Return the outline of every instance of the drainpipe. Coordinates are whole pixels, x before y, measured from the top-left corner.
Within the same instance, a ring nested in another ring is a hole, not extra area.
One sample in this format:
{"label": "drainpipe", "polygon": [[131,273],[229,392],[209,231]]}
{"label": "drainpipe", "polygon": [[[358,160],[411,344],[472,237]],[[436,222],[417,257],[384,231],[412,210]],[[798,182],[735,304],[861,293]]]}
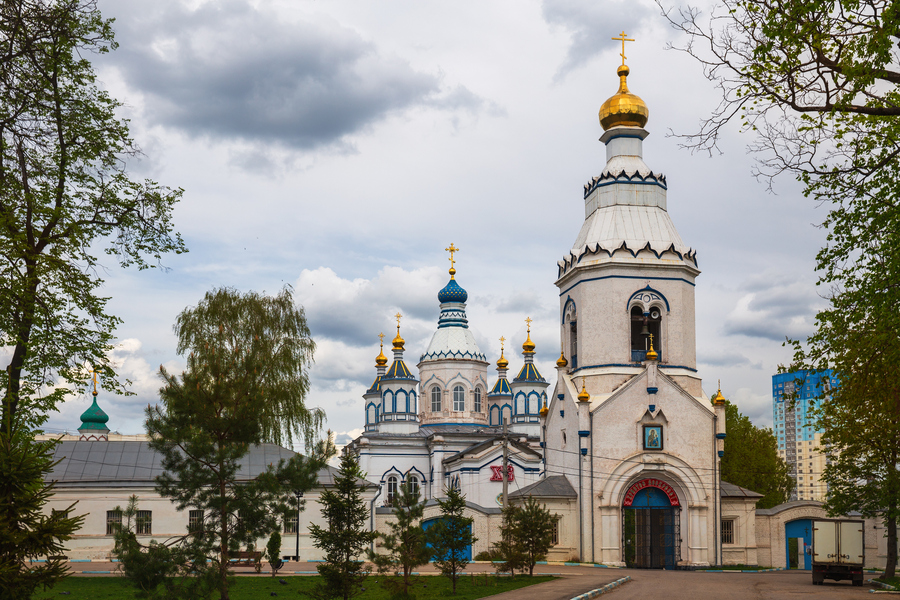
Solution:
{"label": "drainpipe", "polygon": [[714,480],[713,485],[714,531],[714,565],[719,567],[719,543],[720,539],[718,508],[718,497],[720,494],[718,482],[719,477],[718,470],[718,463],[716,439],[715,435],[717,428],[718,415],[714,415],[713,424],[713,438],[714,442],[713,447],[713,470]]}
{"label": "drainpipe", "polygon": [[[578,460],[579,494],[579,560],[583,560],[583,509],[584,505],[583,494],[582,468],[583,459],[579,451]],[[584,439],[579,436],[579,446],[581,450],[581,441]]]}
{"label": "drainpipe", "polygon": [[[590,492],[591,502],[590,506],[591,514],[591,561],[595,563],[595,545],[594,516],[593,502],[594,500],[594,481],[593,472],[594,474],[593,461],[594,457],[591,445],[590,460]],[[593,432],[593,411],[590,414],[590,422],[591,432]]]}
{"label": "drainpipe", "polygon": [[[382,487],[378,485],[378,490],[376,494],[370,502],[370,531],[375,531],[375,518],[374,505],[381,493]],[[373,540],[370,544],[370,548],[373,553],[375,550],[375,541]]]}

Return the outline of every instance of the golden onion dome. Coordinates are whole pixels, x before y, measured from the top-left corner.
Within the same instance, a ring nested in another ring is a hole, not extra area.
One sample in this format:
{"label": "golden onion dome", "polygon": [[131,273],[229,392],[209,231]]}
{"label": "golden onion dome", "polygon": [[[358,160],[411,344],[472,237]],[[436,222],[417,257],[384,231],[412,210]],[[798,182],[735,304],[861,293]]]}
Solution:
{"label": "golden onion dome", "polygon": [[534,353],[535,349],[535,344],[530,338],[530,330],[528,336],[522,347],[524,352],[530,354]]}
{"label": "golden onion dome", "polygon": [[588,402],[590,399],[590,394],[586,390],[584,379],[583,378],[582,385],[582,389],[580,393],[579,393],[577,397],[580,402]]}
{"label": "golden onion dome", "polygon": [[502,349],[501,352],[501,356],[498,360],[497,363],[497,367],[501,369],[505,369],[507,368],[509,363],[507,359],[506,360]]}
{"label": "golden onion dome", "polygon": [[540,409],[539,414],[541,418],[546,418],[549,411],[545,400],[545,402],[542,408]]}
{"label": "golden onion dome", "polygon": [[557,367],[560,368],[564,368],[566,367],[568,363],[561,349],[561,353],[560,356],[556,362]]}
{"label": "golden onion dome", "polygon": [[397,336],[392,340],[393,350],[403,350],[404,348],[405,341],[400,335],[398,330]]}
{"label": "golden onion dome", "polygon": [[720,385],[719,383],[719,388],[717,392],[711,399],[712,403],[715,405],[724,405],[727,401],[723,395],[721,391]]}
{"label": "golden onion dome", "polygon": [[620,84],[618,92],[604,102],[599,111],[599,119],[601,125],[605,131],[615,126],[645,127],[649,117],[649,109],[642,99],[628,91],[626,79],[630,71],[629,67],[623,64],[618,67],[617,72],[620,78]]}
{"label": "golden onion dome", "polygon": [[388,361],[387,357],[383,353],[383,346],[382,344],[379,355],[376,358],[376,367],[382,367],[387,365]]}

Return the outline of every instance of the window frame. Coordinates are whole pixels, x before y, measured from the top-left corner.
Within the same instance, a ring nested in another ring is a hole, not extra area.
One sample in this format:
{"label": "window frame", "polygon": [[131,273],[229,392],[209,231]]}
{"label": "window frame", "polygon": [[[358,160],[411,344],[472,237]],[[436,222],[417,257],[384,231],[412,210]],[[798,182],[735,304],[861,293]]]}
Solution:
{"label": "window frame", "polygon": [[436,385],[431,388],[431,412],[442,412],[442,389]]}
{"label": "window frame", "polygon": [[454,412],[464,412],[466,403],[465,400],[465,390],[464,386],[460,384],[456,384],[453,388],[452,393],[453,394],[452,405]]}
{"label": "window frame", "polygon": [[152,510],[137,510],[135,514],[135,535],[152,535]]}
{"label": "window frame", "polygon": [[389,504],[392,504],[397,495],[399,486],[399,478],[395,475],[389,475],[386,481],[386,499]]}
{"label": "window frame", "polygon": [[473,411],[477,413],[483,413],[482,392],[480,387],[476,385],[473,395]]}
{"label": "window frame", "polygon": [[201,509],[190,509],[188,515],[188,532],[202,532],[204,527],[205,512]]}
{"label": "window frame", "polygon": [[724,545],[734,545],[736,537],[736,519],[732,518],[723,518],[721,521],[721,543]]}
{"label": "window frame", "polygon": [[121,529],[122,523],[122,510],[108,510],[106,518],[106,535],[114,535]]}

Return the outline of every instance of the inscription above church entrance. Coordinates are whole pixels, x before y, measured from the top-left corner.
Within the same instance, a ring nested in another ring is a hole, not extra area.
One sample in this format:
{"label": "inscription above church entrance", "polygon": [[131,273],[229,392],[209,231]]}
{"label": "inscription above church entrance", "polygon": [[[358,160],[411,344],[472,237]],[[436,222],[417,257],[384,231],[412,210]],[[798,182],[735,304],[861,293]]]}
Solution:
{"label": "inscription above church entrance", "polygon": [[629,488],[625,495],[623,506],[627,507],[631,507],[638,492],[647,488],[656,488],[665,494],[669,501],[671,507],[679,507],[680,505],[677,495],[671,485],[661,480],[650,478],[637,481]]}
{"label": "inscription above church entrance", "polygon": [[623,545],[624,561],[629,568],[673,569],[679,564],[681,543],[680,526],[680,508],[677,496],[671,486],[665,482],[657,479],[642,479],[629,488],[623,501],[622,511],[623,523]]}

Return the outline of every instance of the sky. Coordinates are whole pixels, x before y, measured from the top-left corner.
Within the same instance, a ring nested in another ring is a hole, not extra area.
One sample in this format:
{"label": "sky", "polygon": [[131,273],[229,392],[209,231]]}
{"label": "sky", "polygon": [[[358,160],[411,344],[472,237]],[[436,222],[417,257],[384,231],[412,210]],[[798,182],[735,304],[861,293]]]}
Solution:
{"label": "sky", "polygon": [[[774,193],[753,177],[752,134],[726,127],[717,153],[700,155],[684,148],[678,136],[695,132],[721,99],[695,60],[668,45],[682,43],[654,3],[643,0],[521,0],[478,2],[384,1],[98,0],[103,16],[114,17],[118,50],[93,58],[100,85],[118,99],[143,155],[128,166],[132,175],[185,191],[173,219],[190,252],[163,258],[165,269],[123,270],[108,260],[100,293],[110,297],[108,311],[122,318],[112,359],[134,396],[100,395],[112,431],[142,433],[143,407],[158,400],[158,368],[183,369],[172,327],[178,313],[200,301],[206,291],[222,286],[273,293],[290,284],[317,343],[308,404],[322,407],[340,443],[358,435],[364,422],[362,394],[374,378],[379,332],[395,336],[394,313],[401,312],[407,364],[415,364],[437,326],[437,293],[448,279],[447,245],[457,245],[457,281],[469,292],[468,322],[482,351],[495,363],[504,335],[512,370],[521,366],[526,316],[531,318],[538,368],[550,379],[559,350],[557,263],[570,249],[583,221],[583,184],[604,169],[605,157],[597,111],[617,89],[621,46],[610,38],[624,30],[636,42],[628,44],[629,88],[650,106],[643,157],[650,168],[667,176],[669,212],[685,243],[697,250],[701,271],[696,288],[698,368],[708,396],[718,388],[759,426],[771,426],[771,375],[791,358],[783,339],[811,334],[815,312],[824,304],[815,285],[814,254],[824,242],[824,211],[802,196],[799,185],[787,177],[774,180]],[[47,430],[76,430],[91,395],[82,390],[49,419]]]}

